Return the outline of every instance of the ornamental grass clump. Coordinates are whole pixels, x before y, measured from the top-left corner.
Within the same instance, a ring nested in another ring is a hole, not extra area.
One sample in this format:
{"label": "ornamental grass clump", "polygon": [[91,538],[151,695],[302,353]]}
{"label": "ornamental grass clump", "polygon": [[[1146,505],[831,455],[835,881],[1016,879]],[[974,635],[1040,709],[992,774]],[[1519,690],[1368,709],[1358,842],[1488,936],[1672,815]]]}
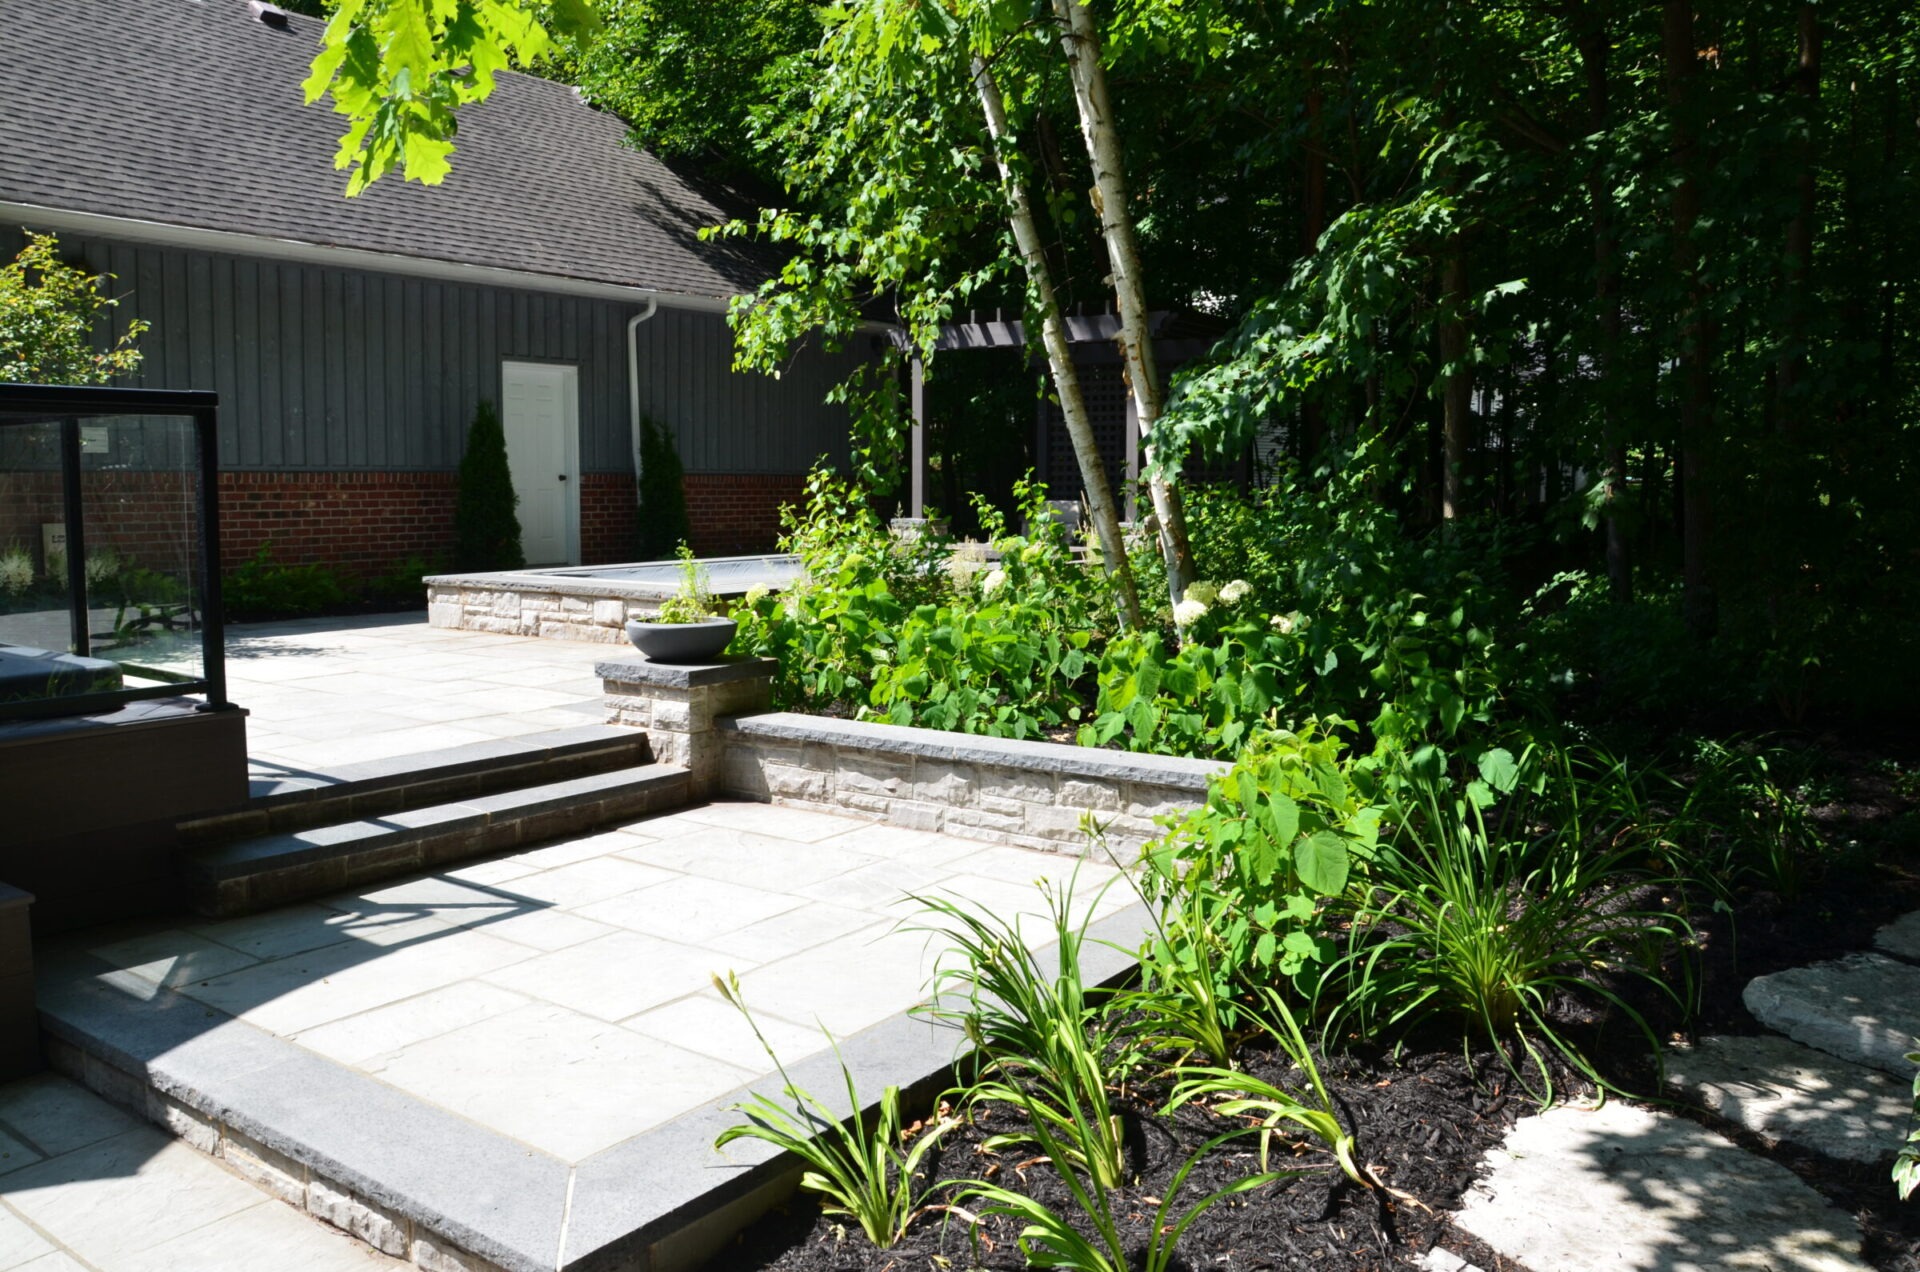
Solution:
{"label": "ornamental grass clump", "polygon": [[684,624],[702,622],[718,616],[711,591],[710,574],[704,565],[696,558],[689,545],[683,542],[676,548],[680,583],[676,593],[662,602],[652,621],[670,624]]}
{"label": "ornamental grass clump", "polygon": [[1010,920],[958,901],[915,896],[937,922],[928,930],[950,937],[955,947],[938,963],[933,979],[934,999],[925,1014],[958,1024],[979,1055],[980,1078],[961,1094],[968,1107],[994,1100],[1026,1109],[1034,1129],[991,1137],[984,1146],[990,1149],[1017,1143],[1041,1143],[1060,1167],[1084,1171],[1099,1189],[1117,1187],[1124,1172],[1125,1124],[1111,1097],[1126,1063],[1111,1054],[1116,1038],[1101,1009],[1100,994],[1082,983],[1080,955],[1094,906],[1089,904],[1077,924],[1073,918],[1074,879],[1057,892],[1048,884],[1041,885],[1055,942],[1050,972],[1028,946],[1017,915]]}
{"label": "ornamental grass clump", "polygon": [[919,1210],[927,1190],[917,1185],[922,1159],[959,1120],[943,1113],[928,1122],[904,1125],[899,1087],[885,1086],[875,1115],[866,1118],[853,1077],[835,1044],[850,1114],[842,1118],[793,1080],[759,1028],[742,997],[737,976],[730,972],[724,980],[715,974],[713,985],[743,1016],[781,1077],[785,1105],[756,1091],[736,1107],[748,1122],[728,1128],[715,1141],[716,1149],[742,1138],[757,1139],[796,1156],[807,1165],[799,1186],[821,1195],[824,1213],[852,1218],[875,1246],[885,1248],[895,1244]]}
{"label": "ornamental grass clump", "polygon": [[[1349,899],[1350,934],[1344,952],[1327,967],[1318,996],[1328,1007],[1327,1035],[1401,1033],[1431,1018],[1455,1019],[1466,1032],[1502,1047],[1512,1073],[1544,1106],[1554,1099],[1548,1051],[1558,1055],[1602,1090],[1618,1089],[1598,1072],[1552,1010],[1558,995],[1595,1000],[1633,1024],[1657,1058],[1658,1044],[1650,1024],[1616,984],[1620,976],[1639,981],[1687,1013],[1692,1008],[1691,926],[1674,907],[1681,881],[1655,874],[1636,828],[1621,821],[1609,787],[1626,779],[1616,762],[1578,762],[1567,754],[1531,750],[1516,762],[1499,752],[1462,791],[1408,774],[1390,816],[1398,832],[1376,852],[1371,875]],[[1538,1087],[1505,1048],[1514,1042],[1539,1079]]]}
{"label": "ornamental grass clump", "polygon": [[1221,1145],[1254,1134],[1259,1128],[1243,1127],[1209,1139],[1183,1162],[1156,1201],[1146,1243],[1137,1260],[1133,1258],[1113,1204],[1112,1186],[1089,1174],[1085,1179],[1070,1163],[1079,1145],[1031,1095],[1018,1091],[1015,1103],[1025,1111],[1032,1125],[1031,1142],[1054,1168],[1066,1188],[1081,1221],[1024,1193],[982,1180],[949,1180],[941,1186],[956,1186],[950,1211],[962,1212],[961,1202],[982,1201],[975,1218],[1004,1217],[1024,1222],[1017,1242],[1030,1267],[1075,1269],[1084,1272],[1166,1272],[1175,1257],[1180,1237],[1197,1219],[1219,1202],[1278,1180],[1305,1174],[1303,1170],[1265,1172],[1247,1176],[1221,1187],[1181,1211],[1176,1209],[1187,1179],[1194,1167]]}

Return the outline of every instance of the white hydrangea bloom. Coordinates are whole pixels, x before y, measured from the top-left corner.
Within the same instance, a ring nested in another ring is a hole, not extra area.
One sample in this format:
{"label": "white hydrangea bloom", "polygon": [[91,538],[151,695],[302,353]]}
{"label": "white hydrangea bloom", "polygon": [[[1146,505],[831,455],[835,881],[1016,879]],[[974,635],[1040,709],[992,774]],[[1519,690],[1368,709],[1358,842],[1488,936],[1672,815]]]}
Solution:
{"label": "white hydrangea bloom", "polygon": [[1234,579],[1221,588],[1219,594],[1219,602],[1228,605],[1236,605],[1252,591],[1251,585],[1243,579]]}
{"label": "white hydrangea bloom", "polygon": [[987,594],[992,594],[1001,588],[1007,582],[1007,577],[1003,569],[995,568],[986,574],[982,582],[982,593]]}
{"label": "white hydrangea bloom", "polygon": [[1208,605],[1192,596],[1192,589],[1189,589],[1188,598],[1174,606],[1173,615],[1176,625],[1181,628],[1190,627],[1208,612]]}
{"label": "white hydrangea bloom", "polygon": [[1291,614],[1273,615],[1271,622],[1271,626],[1282,634],[1291,634],[1295,627],[1295,620]]}
{"label": "white hydrangea bloom", "polygon": [[1212,582],[1203,580],[1192,583],[1184,590],[1183,599],[1189,602],[1197,602],[1204,607],[1213,604],[1220,596],[1219,586]]}

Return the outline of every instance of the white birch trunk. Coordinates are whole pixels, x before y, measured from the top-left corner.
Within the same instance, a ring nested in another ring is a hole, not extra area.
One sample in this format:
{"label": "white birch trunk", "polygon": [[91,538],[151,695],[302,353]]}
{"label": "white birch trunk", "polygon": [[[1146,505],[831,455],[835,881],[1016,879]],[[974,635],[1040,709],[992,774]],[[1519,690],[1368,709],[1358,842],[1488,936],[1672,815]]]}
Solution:
{"label": "white birch trunk", "polygon": [[[1145,464],[1151,471],[1163,396],[1150,333],[1142,266],[1129,212],[1121,151],[1091,15],[1082,0],[1053,0],[1063,51],[1067,59],[1083,137],[1095,178],[1093,201],[1107,249],[1121,325],[1120,343],[1130,391],[1136,407]],[[1195,574],[1179,489],[1161,476],[1151,476],[1148,483],[1172,602],[1177,605]]]}
{"label": "white birch trunk", "polygon": [[1105,566],[1113,578],[1123,625],[1130,630],[1141,626],[1139,602],[1110,487],[1088,415],[1037,224],[1025,186],[1017,179],[1009,162],[1010,130],[1001,92],[988,64],[976,55],[971,67],[995,151],[995,158],[1010,205],[1013,232],[1039,306],[1042,341],[1078,463],[1090,516],[1101,546]]}

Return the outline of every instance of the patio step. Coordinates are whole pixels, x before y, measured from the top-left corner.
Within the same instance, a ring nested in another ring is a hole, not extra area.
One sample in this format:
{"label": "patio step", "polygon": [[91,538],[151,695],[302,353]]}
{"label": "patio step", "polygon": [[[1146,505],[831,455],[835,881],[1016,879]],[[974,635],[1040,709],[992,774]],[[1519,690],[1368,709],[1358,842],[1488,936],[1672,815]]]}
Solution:
{"label": "patio step", "polygon": [[540,843],[688,802],[689,774],[678,766],[648,763],[481,793],[448,802],[375,811],[388,797],[351,802],[353,818],[291,831],[271,832],[203,847],[186,857],[186,894],[196,911],[219,918],[244,914],[340,890],[347,886]]}
{"label": "patio step", "polygon": [[378,816],[496,792],[632,767],[654,759],[644,732],[596,724],[334,767],[328,772],[293,772],[251,779],[252,798],[241,808],[179,824],[180,843],[189,847],[201,847],[273,832],[287,832],[359,818]]}

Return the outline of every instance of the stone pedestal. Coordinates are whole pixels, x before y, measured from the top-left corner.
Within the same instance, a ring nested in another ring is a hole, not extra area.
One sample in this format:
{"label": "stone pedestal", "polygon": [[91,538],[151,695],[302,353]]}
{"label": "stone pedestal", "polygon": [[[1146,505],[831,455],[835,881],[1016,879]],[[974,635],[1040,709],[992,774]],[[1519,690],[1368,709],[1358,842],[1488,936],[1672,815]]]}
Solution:
{"label": "stone pedestal", "polygon": [[38,1071],[42,1066],[34,984],[30,916],[33,895],[9,885],[0,884],[0,1082],[10,1081]]}
{"label": "stone pedestal", "polygon": [[707,664],[663,664],[637,657],[599,662],[594,670],[602,678],[608,724],[645,729],[656,760],[688,769],[693,796],[702,799],[718,791],[723,769],[724,736],[713,730],[716,718],[769,710],[776,662],[768,658],[730,657]]}

